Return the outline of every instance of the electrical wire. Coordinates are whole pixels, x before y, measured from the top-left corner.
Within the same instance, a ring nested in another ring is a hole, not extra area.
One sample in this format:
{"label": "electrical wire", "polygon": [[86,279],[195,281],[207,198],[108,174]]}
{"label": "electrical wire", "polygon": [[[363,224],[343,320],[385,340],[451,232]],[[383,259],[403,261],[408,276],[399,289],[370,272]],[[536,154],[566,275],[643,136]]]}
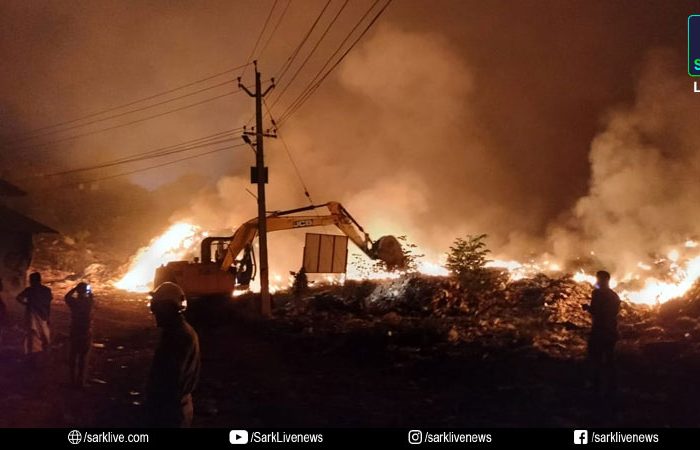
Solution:
{"label": "electrical wire", "polygon": [[273,28],[271,33],[266,41],[263,45],[258,55],[258,59],[262,59],[273,37],[277,31],[282,21],[285,16],[288,9],[291,4],[292,0],[288,0],[278,19]]}
{"label": "electrical wire", "polygon": [[[260,41],[264,34],[270,20],[274,11],[279,0],[274,0],[269,12],[265,20],[262,28],[249,55],[246,62],[250,63],[252,61]],[[244,77],[248,64],[243,69],[240,75],[240,78]]]}
{"label": "electrical wire", "polygon": [[242,127],[238,127],[228,130],[227,130],[210,135],[198,138],[185,141],[177,144],[173,144],[148,151],[144,152],[141,152],[124,157],[115,160],[113,161],[118,161],[127,160],[140,155],[158,154],[162,151],[166,151],[170,149],[199,143],[213,139],[222,137],[226,135],[238,133],[242,130]]}
{"label": "electrical wire", "polygon": [[237,81],[237,79],[230,79],[223,82],[188,93],[183,95],[148,105],[105,117],[74,125],[64,128],[47,131],[46,132],[31,136],[14,141],[10,144],[17,142],[21,142],[64,132],[102,122],[125,116],[134,113],[143,111],[160,106],[210,90],[224,86]]}
{"label": "electrical wire", "polygon": [[349,0],[345,0],[335,15],[326,27],[322,34],[304,60],[299,66],[288,83],[285,86],[272,103],[272,109],[277,104],[293,83],[301,71],[306,65],[328,33],[350,1]]}
{"label": "electrical wire", "polygon": [[205,142],[168,150],[153,154],[142,155],[127,159],[115,160],[95,165],[76,168],[45,174],[44,177],[50,177],[68,175],[83,172],[96,170],[123,165],[146,160],[160,158],[201,148],[241,139],[239,136],[231,136],[231,137]]}
{"label": "electrical wire", "polygon": [[89,184],[97,182],[135,174],[164,167],[178,163],[198,158],[216,153],[227,150],[238,148],[247,145],[246,143],[239,144],[215,149],[193,155],[162,163],[138,169],[93,179],[73,182],[58,186],[59,188],[62,187],[78,186],[82,184]]}
{"label": "electrical wire", "polygon": [[280,122],[277,124],[281,127],[283,123],[303,105],[315,92],[330,74],[344,59],[357,44],[361,40],[377,21],[392,2],[392,0],[388,0],[372,19],[367,26],[358,37],[351,45],[319,80],[298,100],[292,103],[296,103],[293,107],[289,107],[280,117]]}
{"label": "electrical wire", "polygon": [[[304,194],[309,201],[310,205],[314,204],[313,200],[311,196],[308,188],[305,182],[297,164],[292,155],[291,151],[284,138],[280,133],[276,133],[276,135],[281,141],[292,166],[295,172],[303,190]],[[277,124],[272,116],[271,111],[263,97],[263,103],[273,125]]]}
{"label": "electrical wire", "polygon": [[212,74],[200,79],[160,92],[105,109],[80,116],[73,119],[29,130],[18,136],[22,136],[42,131],[48,129],[71,124],[98,116],[121,109],[168,94],[211,80],[220,76],[234,72],[251,64],[250,62],[237,66],[218,73]]}
{"label": "electrical wire", "polygon": [[235,94],[241,91],[240,88],[233,91],[212,97],[204,99],[200,101],[186,105],[170,110],[148,116],[120,124],[118,124],[104,128],[49,141],[30,144],[13,148],[17,150],[20,150],[46,146],[73,140],[124,127],[139,123],[156,118],[197,106],[225,97]]}
{"label": "electrical wire", "polygon": [[328,0],[301,41],[297,46],[288,59],[287,59],[278,72],[278,74],[275,78],[278,84],[280,83],[282,79],[293,63],[294,60],[314,30],[321,18],[324,14],[330,4],[332,0]]}
{"label": "electrical wire", "polygon": [[323,73],[324,71],[333,60],[340,52],[351,37],[368,16],[373,9],[380,3],[380,0],[375,0],[373,4],[369,7],[355,24],[328,59],[309,82],[302,92],[294,101],[290,103],[282,114],[283,115],[301,98],[307,93]]}

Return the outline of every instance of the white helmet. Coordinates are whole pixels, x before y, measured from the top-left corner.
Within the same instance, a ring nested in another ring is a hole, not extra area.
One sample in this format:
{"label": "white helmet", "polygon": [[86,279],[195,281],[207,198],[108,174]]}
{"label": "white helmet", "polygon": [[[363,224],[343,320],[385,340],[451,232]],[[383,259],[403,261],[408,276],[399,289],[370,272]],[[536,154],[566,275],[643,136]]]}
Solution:
{"label": "white helmet", "polygon": [[164,282],[157,287],[151,294],[151,298],[149,306],[152,312],[161,311],[165,311],[169,309],[176,311],[177,313],[181,313],[185,311],[187,306],[185,294],[181,287],[175,283],[171,282]]}

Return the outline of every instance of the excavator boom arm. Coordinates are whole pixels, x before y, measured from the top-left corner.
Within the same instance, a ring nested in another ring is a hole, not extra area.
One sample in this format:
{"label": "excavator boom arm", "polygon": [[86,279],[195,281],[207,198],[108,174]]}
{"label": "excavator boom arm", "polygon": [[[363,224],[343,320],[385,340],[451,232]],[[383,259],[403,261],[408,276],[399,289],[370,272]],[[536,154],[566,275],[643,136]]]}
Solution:
{"label": "excavator boom arm", "polygon": [[[339,202],[330,202],[329,203],[291,210],[273,213],[266,218],[268,232],[304,228],[334,225],[342,231],[355,245],[372,259],[385,259],[378,253],[373,242],[365,231],[352,217]],[[258,227],[258,219],[254,218],[246,222],[236,230],[230,241],[227,251],[221,265],[221,270],[228,270],[245,247],[251,244],[257,235]],[[294,215],[326,206],[330,213],[326,215]],[[404,261],[397,261],[396,251],[394,251],[387,262],[390,266],[401,266]]]}

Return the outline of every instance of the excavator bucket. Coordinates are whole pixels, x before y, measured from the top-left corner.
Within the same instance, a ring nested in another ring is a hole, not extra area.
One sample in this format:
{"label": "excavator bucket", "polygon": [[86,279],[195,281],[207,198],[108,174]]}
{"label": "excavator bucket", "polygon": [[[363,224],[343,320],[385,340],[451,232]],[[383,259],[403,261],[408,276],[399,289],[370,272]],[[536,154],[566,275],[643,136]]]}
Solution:
{"label": "excavator bucket", "polygon": [[389,270],[401,270],[406,268],[406,259],[399,241],[394,236],[389,235],[379,238],[374,245],[374,250],[376,258],[385,262],[386,265]]}

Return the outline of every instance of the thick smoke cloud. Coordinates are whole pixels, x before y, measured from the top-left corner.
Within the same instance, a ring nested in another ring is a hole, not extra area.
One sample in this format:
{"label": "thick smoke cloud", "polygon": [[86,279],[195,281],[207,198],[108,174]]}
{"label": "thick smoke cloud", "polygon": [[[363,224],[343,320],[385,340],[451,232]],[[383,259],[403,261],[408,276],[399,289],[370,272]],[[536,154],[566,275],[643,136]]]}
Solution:
{"label": "thick smoke cloud", "polygon": [[[695,206],[700,190],[696,177],[700,156],[696,149],[700,133],[693,122],[700,110],[684,78],[677,75],[679,55],[666,51],[652,51],[641,69],[634,104],[609,111],[604,130],[593,139],[589,156],[591,168],[590,190],[558,219],[552,219],[545,239],[530,231],[529,223],[539,221],[537,203],[544,199],[530,196],[520,185],[518,167],[508,167],[495,158],[493,146],[479,129],[470,101],[479,91],[469,67],[441,35],[406,31],[385,25],[343,64],[334,85],[334,99],[318,101],[294,122],[294,128],[280,131],[290,145],[312,194],[321,192],[316,201],[341,200],[375,238],[384,234],[407,234],[432,260],[440,256],[455,237],[468,233],[488,232],[496,256],[521,258],[547,251],[574,269],[593,252],[595,261],[620,273],[633,270],[639,261],[648,261],[696,234],[700,213]],[[255,202],[244,189],[249,184],[246,177],[228,177],[219,181],[217,189],[192,203],[195,217],[212,227],[224,229],[255,215]],[[270,209],[283,209],[304,205],[301,190],[280,143],[269,141],[270,164],[276,183],[270,184]],[[301,248],[300,234],[295,238],[276,238],[272,257],[283,265],[296,260]]]}
{"label": "thick smoke cloud", "polygon": [[623,273],[634,269],[639,261],[646,262],[665,253],[672,247],[678,248],[686,239],[697,237],[700,222],[698,170],[700,166],[700,129],[697,125],[697,119],[700,115],[700,105],[690,90],[687,78],[679,75],[684,60],[678,55],[667,51],[653,51],[647,60],[638,85],[634,104],[611,112],[604,131],[593,139],[590,152],[591,176],[589,193],[577,202],[569,219],[570,227],[558,226],[553,229],[550,239],[556,254],[570,260],[593,251],[602,263]]}
{"label": "thick smoke cloud", "polygon": [[[641,257],[693,234],[694,213],[689,203],[696,194],[685,168],[695,167],[690,146],[695,136],[689,121],[672,122],[674,117],[689,117],[693,110],[687,85],[663,74],[684,73],[681,62],[657,55],[643,67],[640,62],[653,46],[686,47],[684,21],[697,2],[528,1],[512,3],[473,1],[440,2],[403,0],[395,3],[310,100],[280,129],[316,202],[340,199],[375,238],[384,234],[406,234],[435,259],[457,235],[486,232],[497,256],[517,258],[549,250],[564,259],[581,257],[594,250],[606,265],[628,266]],[[272,2],[131,2],[127,1],[77,2],[9,0],[0,4],[0,135],[8,136],[159,92],[246,61]],[[4,148],[0,156],[1,175],[32,191],[38,183],[32,175],[96,163],[240,126],[250,118],[253,101],[243,94],[112,131],[32,151]],[[141,231],[166,228],[168,220],[190,219],[212,232],[225,233],[256,214],[255,201],[246,191],[252,154],[245,148],[124,178],[141,186],[132,191],[117,183],[99,183],[91,188],[124,194],[172,184],[178,195],[152,201],[166,206]],[[325,2],[294,2],[260,63],[265,78],[275,75]],[[270,174],[269,209],[286,209],[307,203],[280,139],[266,142]],[[352,2],[272,114],[279,115],[370,3]],[[282,270],[298,265],[301,237],[291,233],[272,236],[276,252],[293,254]],[[53,186],[73,179],[42,181],[40,188],[53,191],[49,199],[39,191],[31,199],[36,211],[64,194]],[[600,121],[613,105],[633,105],[610,116],[610,121]],[[87,179],[115,173],[122,168],[82,174]],[[135,248],[146,243],[141,238],[122,238]],[[132,229],[115,229],[112,235],[135,236]],[[180,179],[181,175],[196,175],[198,183]],[[227,86],[211,91],[212,96],[231,89]],[[137,228],[144,220],[124,220]],[[147,162],[123,168],[127,170],[151,164]],[[636,93],[632,88],[643,73]]]}
{"label": "thick smoke cloud", "polygon": [[[282,127],[279,131],[290,146],[301,173],[317,203],[339,199],[375,238],[384,234],[407,235],[436,257],[454,237],[466,232],[493,230],[495,236],[507,236],[510,228],[506,217],[515,213],[527,221],[527,200],[511,193],[517,191],[506,171],[492,155],[479,133],[469,106],[476,91],[469,68],[445,39],[438,34],[408,32],[396,27],[384,26],[354,52],[341,67],[333,89],[336,96],[314,103],[289,129]],[[244,190],[249,180],[239,177],[220,180],[216,195],[194,201],[194,215],[215,228],[240,223],[245,217],[254,215],[254,200]],[[268,141],[269,164],[271,168],[270,201],[271,209],[293,208],[304,204],[302,191],[280,142]]]}

